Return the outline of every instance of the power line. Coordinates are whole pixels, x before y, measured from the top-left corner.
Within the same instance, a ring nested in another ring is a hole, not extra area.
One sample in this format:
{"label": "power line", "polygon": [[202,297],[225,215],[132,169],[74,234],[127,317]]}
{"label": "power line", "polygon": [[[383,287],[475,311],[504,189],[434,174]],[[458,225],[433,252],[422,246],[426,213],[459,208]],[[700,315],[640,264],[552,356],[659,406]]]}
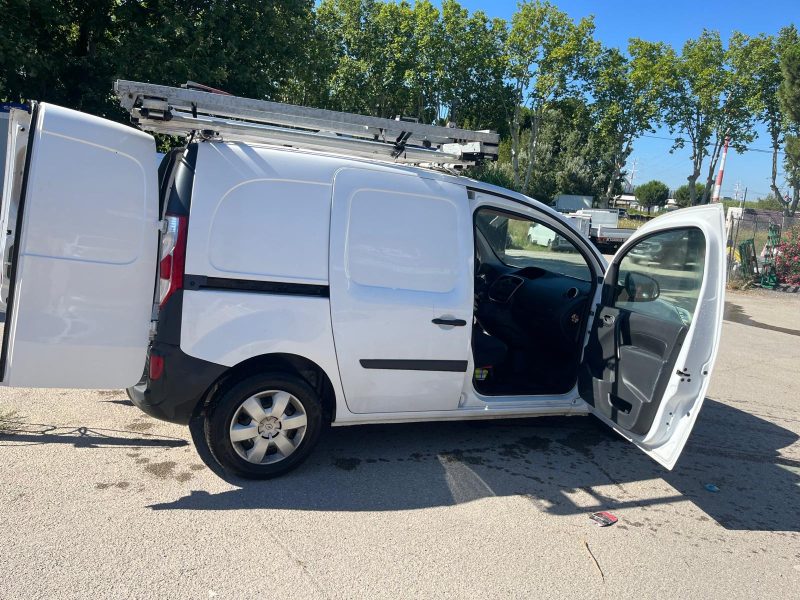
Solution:
{"label": "power line", "polygon": [[[659,136],[643,134],[639,137],[669,141],[674,142],[678,139],[663,136]],[[746,147],[745,151],[766,153],[771,155],[773,151],[768,149],[754,148]],[[784,151],[778,151],[778,154],[785,155]],[[711,145],[710,143],[705,147],[710,147]]]}

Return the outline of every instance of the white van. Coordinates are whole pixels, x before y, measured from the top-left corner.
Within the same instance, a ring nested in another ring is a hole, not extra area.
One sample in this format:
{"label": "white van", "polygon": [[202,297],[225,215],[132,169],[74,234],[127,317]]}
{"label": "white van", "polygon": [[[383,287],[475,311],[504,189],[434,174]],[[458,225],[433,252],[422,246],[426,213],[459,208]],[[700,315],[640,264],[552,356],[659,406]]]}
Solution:
{"label": "white van", "polygon": [[[720,204],[673,212],[646,224],[620,249],[611,265],[557,211],[518,193],[440,171],[319,152],[252,143],[197,140],[166,155],[158,170],[153,163],[155,140],[143,131],[42,102],[31,113],[13,111],[2,208],[3,251],[9,250],[9,294],[0,365],[4,386],[127,389],[139,409],[172,423],[202,423],[210,452],[227,471],[247,477],[270,478],[292,469],[308,456],[325,425],[593,414],[667,468],[674,467],[703,404],[718,346],[723,307],[725,238]],[[636,245],[656,238],[684,245],[696,259],[686,268],[626,258]],[[511,244],[535,223],[571,242],[571,251],[521,250]]]}

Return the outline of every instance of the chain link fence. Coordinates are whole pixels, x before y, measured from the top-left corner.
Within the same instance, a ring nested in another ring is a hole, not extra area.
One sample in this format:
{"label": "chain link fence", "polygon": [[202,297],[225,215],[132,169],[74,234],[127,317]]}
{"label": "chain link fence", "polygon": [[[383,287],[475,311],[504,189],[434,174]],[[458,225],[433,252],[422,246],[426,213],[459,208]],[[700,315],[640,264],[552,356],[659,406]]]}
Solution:
{"label": "chain link fence", "polygon": [[726,218],[728,251],[727,270],[728,280],[751,281],[759,281],[764,273],[764,268],[770,259],[770,246],[773,241],[782,239],[785,233],[796,227],[800,227],[800,216],[786,217],[782,212],[733,207],[728,209]]}

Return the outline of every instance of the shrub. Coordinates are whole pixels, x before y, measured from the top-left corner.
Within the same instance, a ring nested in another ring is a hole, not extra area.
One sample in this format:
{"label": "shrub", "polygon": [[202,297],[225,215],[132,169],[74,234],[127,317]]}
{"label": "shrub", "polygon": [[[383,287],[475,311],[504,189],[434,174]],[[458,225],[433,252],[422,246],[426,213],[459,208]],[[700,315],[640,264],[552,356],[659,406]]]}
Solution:
{"label": "shrub", "polygon": [[776,273],[779,280],[784,283],[795,285],[800,285],[800,226],[789,230],[785,237],[778,245],[776,249],[775,263]]}

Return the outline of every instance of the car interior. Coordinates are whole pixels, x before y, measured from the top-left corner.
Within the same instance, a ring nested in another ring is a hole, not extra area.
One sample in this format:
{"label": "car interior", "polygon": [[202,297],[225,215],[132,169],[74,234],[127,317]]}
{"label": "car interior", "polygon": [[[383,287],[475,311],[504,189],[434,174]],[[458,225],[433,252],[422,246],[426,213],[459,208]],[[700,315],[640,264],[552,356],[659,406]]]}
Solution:
{"label": "car interior", "polygon": [[[472,341],[475,370],[472,383],[479,394],[490,396],[531,395],[551,395],[569,392],[577,381],[581,344],[595,287],[593,273],[584,256],[546,225],[521,216],[490,208],[481,208],[475,214],[475,306]],[[541,236],[541,226],[548,229],[551,237]],[[530,234],[535,227],[538,235]],[[552,243],[558,237],[559,244]]]}

